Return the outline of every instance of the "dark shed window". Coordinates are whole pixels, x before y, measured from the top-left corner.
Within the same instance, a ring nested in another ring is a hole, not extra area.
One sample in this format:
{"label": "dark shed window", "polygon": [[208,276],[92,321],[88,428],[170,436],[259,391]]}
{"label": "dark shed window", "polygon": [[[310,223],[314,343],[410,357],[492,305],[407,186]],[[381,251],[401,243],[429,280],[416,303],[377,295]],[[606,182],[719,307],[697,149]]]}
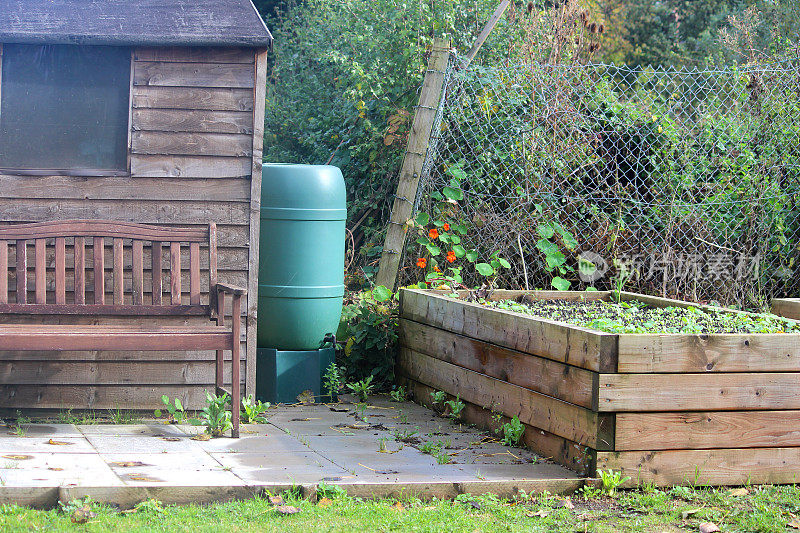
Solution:
{"label": "dark shed window", "polygon": [[127,169],[127,155],[130,79],[130,49],[117,47],[56,45],[25,45],[5,44],[2,50],[2,71],[0,79],[0,168],[25,170],[120,171]]}

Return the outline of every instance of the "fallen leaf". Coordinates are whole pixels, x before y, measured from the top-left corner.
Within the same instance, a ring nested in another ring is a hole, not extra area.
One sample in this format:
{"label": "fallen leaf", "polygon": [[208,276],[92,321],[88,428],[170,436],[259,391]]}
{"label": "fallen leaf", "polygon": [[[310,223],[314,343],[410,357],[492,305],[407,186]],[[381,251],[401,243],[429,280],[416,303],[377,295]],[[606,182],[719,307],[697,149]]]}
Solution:
{"label": "fallen leaf", "polygon": [[207,433],[201,433],[191,437],[191,440],[200,441],[207,441],[211,439],[211,435]]}
{"label": "fallen leaf", "polygon": [[317,503],[318,506],[323,507],[328,507],[333,503],[331,499],[326,497],[322,497]]}
{"label": "fallen leaf", "polygon": [[702,509],[690,509],[692,510],[688,510],[682,511],[682,519],[685,520],[697,513]]}
{"label": "fallen leaf", "polygon": [[535,517],[546,517],[549,515],[549,511],[542,509],[539,510],[535,512],[527,513],[526,512],[526,516],[530,518]]}
{"label": "fallen leaf", "polygon": [[315,403],[315,397],[313,391],[309,390],[305,390],[297,396],[297,400],[302,404],[311,404]]}
{"label": "fallen leaf", "polygon": [[62,471],[65,469],[58,467],[48,467],[48,470],[55,471]]}
{"label": "fallen leaf", "polygon": [[77,509],[72,513],[71,518],[71,522],[78,524],[82,524],[87,522],[97,516],[91,509],[87,504]]}
{"label": "fallen leaf", "polygon": [[269,503],[273,505],[273,506],[277,506],[284,505],[284,499],[280,496],[269,496]]}
{"label": "fallen leaf", "polygon": [[405,509],[404,505],[400,502],[399,501],[394,504],[390,507],[396,511],[404,511]]}
{"label": "fallen leaf", "polygon": [[744,488],[737,488],[726,491],[729,496],[739,497],[748,495],[750,492],[748,489]]}
{"label": "fallen leaf", "polygon": [[27,455],[4,455],[2,457],[5,459],[21,461],[19,460],[28,460],[33,458],[33,456]]}
{"label": "fallen leaf", "polygon": [[47,443],[51,445],[57,445],[62,446],[71,445],[75,443],[69,442],[57,441],[53,439],[50,439]]}
{"label": "fallen leaf", "polygon": [[131,467],[138,467],[147,466],[146,464],[140,461],[120,461],[116,462],[110,462],[109,464],[114,466],[126,468]]}
{"label": "fallen leaf", "polygon": [[134,481],[151,482],[161,482],[162,480],[155,478],[149,477],[145,475],[137,474],[129,474],[127,478]]}
{"label": "fallen leaf", "polygon": [[275,507],[276,511],[281,514],[286,515],[290,515],[299,513],[300,509],[296,507],[287,505],[280,505]]}
{"label": "fallen leaf", "polygon": [[710,522],[706,522],[699,525],[699,531],[702,533],[713,533],[721,531],[716,524]]}
{"label": "fallen leaf", "polygon": [[176,442],[181,440],[181,438],[177,437],[161,437],[162,440],[170,442]]}
{"label": "fallen leaf", "polygon": [[797,520],[797,519],[788,523],[787,526],[788,527],[795,529],[800,529],[800,520]]}
{"label": "fallen leaf", "polygon": [[556,508],[561,508],[574,509],[574,504],[572,503],[570,498],[565,498],[563,499],[558,501],[554,503],[553,507]]}

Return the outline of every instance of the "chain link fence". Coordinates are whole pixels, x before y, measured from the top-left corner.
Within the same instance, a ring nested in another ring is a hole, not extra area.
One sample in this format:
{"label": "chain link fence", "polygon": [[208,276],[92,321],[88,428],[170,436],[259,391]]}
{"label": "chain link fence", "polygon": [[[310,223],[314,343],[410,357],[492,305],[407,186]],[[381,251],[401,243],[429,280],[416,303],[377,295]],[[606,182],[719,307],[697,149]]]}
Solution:
{"label": "chain link fence", "polygon": [[[468,228],[461,244],[485,257],[497,250],[512,266],[501,271],[497,285],[506,288],[594,287],[602,290],[622,286],[629,290],[696,301],[711,301],[746,307],[760,306],[775,296],[800,296],[800,276],[796,274],[800,239],[800,64],[790,61],[754,67],[715,70],[639,69],[608,65],[550,65],[466,66],[462,58],[453,57],[418,193],[416,211],[436,212],[439,194],[446,186],[463,190],[463,200],[445,208]],[[401,285],[422,279],[416,260],[428,252],[409,238],[400,276]],[[481,278],[464,268],[465,285],[480,285]],[[452,266],[438,258],[439,268]]]}

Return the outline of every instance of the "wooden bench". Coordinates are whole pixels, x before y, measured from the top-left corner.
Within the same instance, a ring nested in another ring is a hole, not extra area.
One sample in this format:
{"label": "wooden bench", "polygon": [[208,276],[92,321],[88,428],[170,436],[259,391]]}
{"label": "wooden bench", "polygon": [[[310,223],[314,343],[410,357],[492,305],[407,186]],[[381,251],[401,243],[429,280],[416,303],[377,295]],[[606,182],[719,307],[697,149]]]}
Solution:
{"label": "wooden bench", "polygon": [[[232,436],[238,439],[240,415],[240,354],[241,304],[245,289],[225,285],[217,281],[217,248],[215,223],[201,229],[162,227],[116,221],[94,220],[71,220],[0,226],[0,350],[117,350],[144,351],[167,350],[216,350],[215,386],[217,394],[229,393],[232,405]],[[26,324],[4,324],[3,317],[11,315],[58,315],[102,317],[151,317],[153,324],[125,324],[124,318],[112,325]],[[209,267],[209,303],[201,303],[200,268],[201,243],[208,245]],[[213,323],[175,326],[157,324],[158,317],[188,317],[205,316]],[[232,384],[230,392],[223,388],[223,350],[232,352]],[[181,282],[181,260],[188,244],[189,288],[187,295]],[[150,251],[152,279],[149,298],[145,292],[145,249]],[[9,294],[9,251],[15,249],[14,298]],[[67,250],[72,251],[73,291],[67,291]],[[169,287],[164,286],[164,258],[162,254],[164,244],[169,246]],[[29,262],[27,249],[33,243],[33,292],[28,285]],[[232,297],[231,328],[224,324],[226,294]],[[54,246],[54,267],[49,287],[47,251],[50,246]],[[86,288],[91,273],[92,302],[88,301]],[[112,267],[106,268],[106,250],[111,251]],[[130,273],[126,276],[125,256],[130,257]],[[92,268],[87,260],[87,244],[90,244]],[[125,290],[126,282],[130,283],[130,291]],[[110,285],[105,285],[110,272]]]}

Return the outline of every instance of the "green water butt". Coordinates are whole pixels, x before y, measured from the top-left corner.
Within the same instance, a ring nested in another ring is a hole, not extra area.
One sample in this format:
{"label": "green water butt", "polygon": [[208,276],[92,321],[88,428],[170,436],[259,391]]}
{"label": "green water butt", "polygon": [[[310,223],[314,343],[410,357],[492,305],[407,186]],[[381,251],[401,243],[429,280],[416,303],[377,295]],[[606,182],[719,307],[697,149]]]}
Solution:
{"label": "green water butt", "polygon": [[346,213],[345,186],[341,171],[334,166],[264,164],[262,181],[257,343],[259,347],[281,350],[314,350],[320,347],[327,333],[335,333],[341,314],[344,289],[344,248]]}

